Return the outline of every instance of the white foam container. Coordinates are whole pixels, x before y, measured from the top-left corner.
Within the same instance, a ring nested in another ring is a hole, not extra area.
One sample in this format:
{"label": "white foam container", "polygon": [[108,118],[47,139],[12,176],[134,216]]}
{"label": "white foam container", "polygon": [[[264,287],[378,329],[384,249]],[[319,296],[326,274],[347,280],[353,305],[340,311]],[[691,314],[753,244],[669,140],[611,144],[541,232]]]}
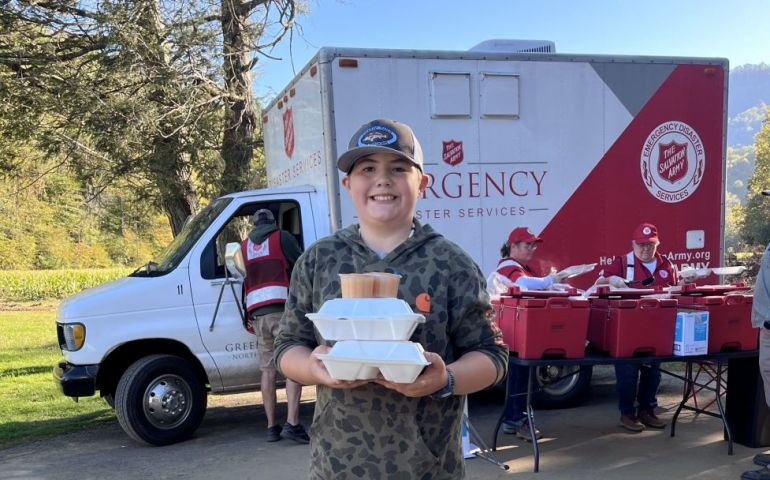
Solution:
{"label": "white foam container", "polygon": [[337,342],[327,354],[314,354],[317,358],[321,360],[332,378],[339,380],[364,380],[376,378],[379,371],[386,380],[397,383],[412,383],[419,375],[422,370],[429,362],[424,358],[422,346],[418,343],[412,342],[364,341],[348,340]]}
{"label": "white foam container", "polygon": [[401,341],[408,340],[419,323],[425,323],[424,316],[414,313],[409,305],[403,300],[392,298],[339,298],[326,301],[320,308],[318,313],[310,313],[305,316],[315,324],[322,337],[327,340],[394,340]]}

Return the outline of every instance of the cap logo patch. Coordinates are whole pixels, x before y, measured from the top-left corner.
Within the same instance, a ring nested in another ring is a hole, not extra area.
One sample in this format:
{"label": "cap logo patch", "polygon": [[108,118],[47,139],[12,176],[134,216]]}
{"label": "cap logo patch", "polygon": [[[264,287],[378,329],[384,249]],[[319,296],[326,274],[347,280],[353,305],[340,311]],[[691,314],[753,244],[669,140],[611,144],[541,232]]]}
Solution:
{"label": "cap logo patch", "polygon": [[381,125],[374,125],[364,131],[359,137],[357,144],[359,147],[366,146],[381,146],[390,145],[398,141],[398,137],[396,133],[388,128]]}
{"label": "cap logo patch", "polygon": [[650,235],[651,233],[651,229],[648,227],[644,227],[642,231],[643,234],[646,235]]}

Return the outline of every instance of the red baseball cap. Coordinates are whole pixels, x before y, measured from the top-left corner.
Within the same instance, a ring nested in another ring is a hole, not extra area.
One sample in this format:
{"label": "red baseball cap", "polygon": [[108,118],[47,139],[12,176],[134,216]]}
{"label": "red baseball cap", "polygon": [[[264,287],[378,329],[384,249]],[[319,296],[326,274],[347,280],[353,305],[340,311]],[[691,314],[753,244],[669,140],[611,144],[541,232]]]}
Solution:
{"label": "red baseball cap", "polygon": [[511,231],[508,237],[508,244],[512,245],[519,242],[530,243],[538,242],[538,243],[543,241],[541,238],[536,236],[529,231],[527,227],[517,227]]}
{"label": "red baseball cap", "polygon": [[655,242],[659,242],[658,234],[658,230],[656,226],[650,223],[645,222],[637,226],[633,233],[633,239],[636,243]]}

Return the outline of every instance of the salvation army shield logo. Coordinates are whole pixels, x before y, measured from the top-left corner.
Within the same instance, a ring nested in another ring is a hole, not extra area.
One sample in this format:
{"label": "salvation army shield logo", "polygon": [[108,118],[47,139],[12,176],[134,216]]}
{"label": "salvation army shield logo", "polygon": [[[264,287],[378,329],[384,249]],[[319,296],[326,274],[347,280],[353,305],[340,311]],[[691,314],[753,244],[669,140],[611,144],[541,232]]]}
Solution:
{"label": "salvation army shield logo", "polygon": [[443,148],[442,149],[442,157],[444,162],[453,167],[459,164],[464,160],[463,143],[462,141],[450,140],[448,141],[442,141]]}
{"label": "salvation army shield logo", "polygon": [[690,197],[696,190],[700,184],[705,171],[705,148],[696,130],[686,123],[678,121],[667,121],[654,128],[648,136],[642,147],[640,162],[642,181],[650,193],[657,199],[666,203],[678,203]]}
{"label": "salvation army shield logo", "polygon": [[269,244],[267,239],[260,244],[255,244],[249,240],[247,244],[247,260],[252,260],[256,258],[259,258],[270,255],[269,248]]}
{"label": "salvation army shield logo", "polygon": [[658,146],[658,163],[657,167],[662,179],[672,184],[683,178],[687,172],[688,166],[687,143],[678,143],[674,140],[669,143],[660,143]]}
{"label": "salvation army shield logo", "polygon": [[293,116],[293,112],[291,108],[287,108],[287,110],[282,114],[283,119],[284,135],[284,150],[287,156],[290,158],[292,157],[294,150],[294,135]]}

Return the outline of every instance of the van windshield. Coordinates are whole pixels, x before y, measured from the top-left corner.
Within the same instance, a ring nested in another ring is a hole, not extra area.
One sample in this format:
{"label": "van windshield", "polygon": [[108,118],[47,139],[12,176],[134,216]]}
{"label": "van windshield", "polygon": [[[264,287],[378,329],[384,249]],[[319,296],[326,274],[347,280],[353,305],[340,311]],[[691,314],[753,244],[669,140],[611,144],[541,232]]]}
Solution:
{"label": "van windshield", "polygon": [[164,275],[176,268],[199,238],[232,200],[232,198],[221,198],[214,201],[193,217],[186,222],[182,230],[162,252],[153,260],[140,267],[128,276],[135,277],[152,277]]}

